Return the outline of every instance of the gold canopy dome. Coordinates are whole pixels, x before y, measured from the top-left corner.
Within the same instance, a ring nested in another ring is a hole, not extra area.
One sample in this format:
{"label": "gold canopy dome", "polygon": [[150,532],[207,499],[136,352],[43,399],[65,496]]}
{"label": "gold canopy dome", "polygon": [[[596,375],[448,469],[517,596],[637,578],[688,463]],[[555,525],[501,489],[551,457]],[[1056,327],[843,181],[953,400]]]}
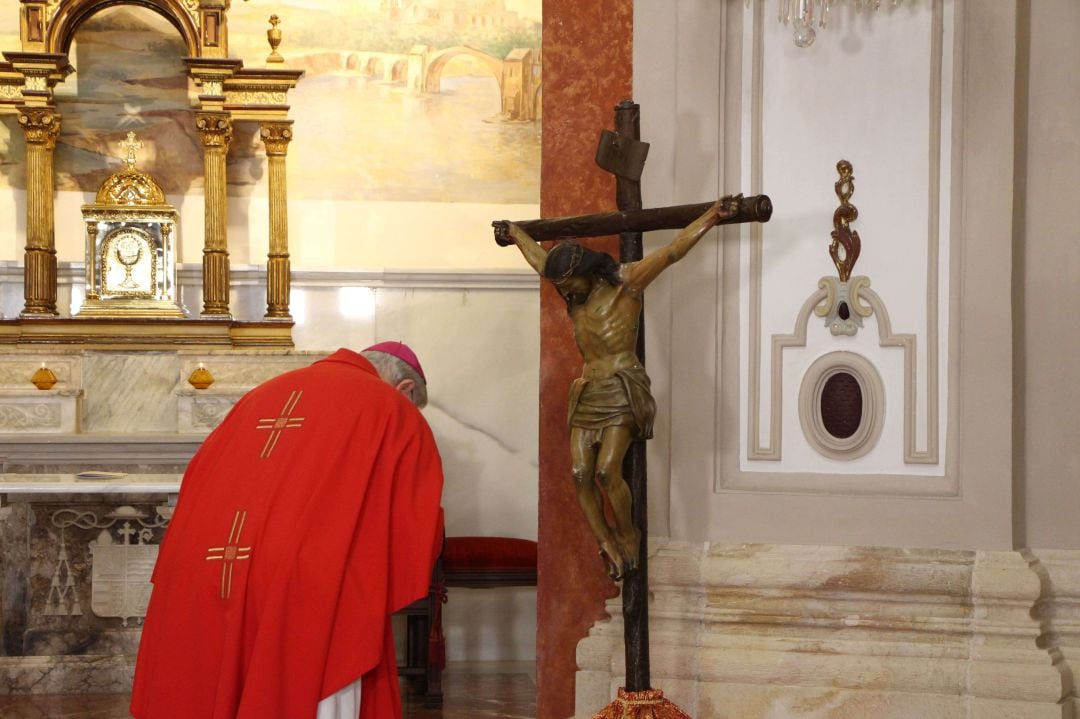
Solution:
{"label": "gold canopy dome", "polygon": [[142,147],[142,143],[136,139],[134,132],[128,132],[126,141],[120,144],[128,152],[125,161],[125,168],[109,176],[99,188],[96,198],[97,205],[118,205],[122,206],[145,205],[164,205],[166,201],[164,191],[150,175],[136,169],[136,151]]}
{"label": "gold canopy dome", "polygon": [[99,188],[96,198],[96,203],[100,205],[164,205],[166,201],[165,193],[155,180],[145,173],[130,166],[109,176]]}

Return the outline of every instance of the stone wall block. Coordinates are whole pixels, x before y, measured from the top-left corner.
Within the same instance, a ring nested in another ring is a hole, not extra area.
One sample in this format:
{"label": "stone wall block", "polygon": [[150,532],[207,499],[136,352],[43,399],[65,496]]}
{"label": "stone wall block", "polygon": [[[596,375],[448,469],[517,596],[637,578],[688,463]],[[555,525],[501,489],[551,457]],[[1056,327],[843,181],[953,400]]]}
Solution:
{"label": "stone wall block", "polygon": [[[650,564],[652,684],[696,716],[739,719],[798,717],[841,719],[870,716],[903,719],[920,716],[942,719],[1073,719],[1076,700],[1068,657],[1080,651],[1080,551],[975,551],[749,544],[696,545],[658,541]],[[622,624],[617,599],[607,604],[610,619],[597,623],[579,646],[578,716],[587,716],[611,699],[624,674]]]}

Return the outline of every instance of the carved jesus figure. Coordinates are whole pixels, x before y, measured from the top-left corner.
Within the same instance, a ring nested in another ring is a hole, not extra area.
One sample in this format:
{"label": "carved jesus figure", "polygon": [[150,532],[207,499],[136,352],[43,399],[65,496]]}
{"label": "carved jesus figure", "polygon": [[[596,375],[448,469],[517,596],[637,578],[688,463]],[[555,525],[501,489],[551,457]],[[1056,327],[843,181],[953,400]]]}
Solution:
{"label": "carved jesus figure", "polygon": [[[638,566],[641,535],[631,518],[632,496],[622,474],[622,461],[631,441],[651,438],[656,404],[650,392],[650,381],[635,351],[644,289],[664,270],[679,260],[717,223],[739,213],[741,195],[722,198],[678,234],[670,243],[640,260],[620,265],[608,254],[591,250],[575,242],[564,242],[547,251],[516,224],[505,221],[495,223],[496,233],[504,240],[512,240],[535,271],[553,284],[566,302],[576,341],[585,363],[582,376],[570,386],[569,419],[572,474],[577,497],[588,524],[596,538],[609,575],[616,581]],[[605,518],[602,490],[608,495],[615,521],[613,529]]]}

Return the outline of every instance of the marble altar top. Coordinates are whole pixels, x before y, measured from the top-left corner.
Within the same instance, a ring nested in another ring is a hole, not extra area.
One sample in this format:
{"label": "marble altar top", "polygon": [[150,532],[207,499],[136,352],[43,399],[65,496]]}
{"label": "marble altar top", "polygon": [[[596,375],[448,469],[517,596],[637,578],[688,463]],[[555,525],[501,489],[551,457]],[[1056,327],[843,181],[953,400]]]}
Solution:
{"label": "marble altar top", "polygon": [[104,478],[83,478],[75,474],[0,474],[0,494],[75,494],[80,493],[95,494],[148,493],[174,494],[178,492],[182,478],[182,474],[135,474],[111,473],[118,476],[111,476]]}

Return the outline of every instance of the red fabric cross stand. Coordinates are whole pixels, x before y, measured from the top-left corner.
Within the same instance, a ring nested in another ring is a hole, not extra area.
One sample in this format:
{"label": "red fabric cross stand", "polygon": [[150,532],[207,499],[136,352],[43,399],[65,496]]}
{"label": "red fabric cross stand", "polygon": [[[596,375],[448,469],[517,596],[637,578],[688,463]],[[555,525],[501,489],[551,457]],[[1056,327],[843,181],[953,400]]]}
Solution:
{"label": "red fabric cross stand", "polygon": [[598,713],[594,715],[592,719],[691,719],[688,715],[668,700],[664,698],[661,690],[653,689],[637,692],[630,692],[621,687],[617,691],[617,698]]}

